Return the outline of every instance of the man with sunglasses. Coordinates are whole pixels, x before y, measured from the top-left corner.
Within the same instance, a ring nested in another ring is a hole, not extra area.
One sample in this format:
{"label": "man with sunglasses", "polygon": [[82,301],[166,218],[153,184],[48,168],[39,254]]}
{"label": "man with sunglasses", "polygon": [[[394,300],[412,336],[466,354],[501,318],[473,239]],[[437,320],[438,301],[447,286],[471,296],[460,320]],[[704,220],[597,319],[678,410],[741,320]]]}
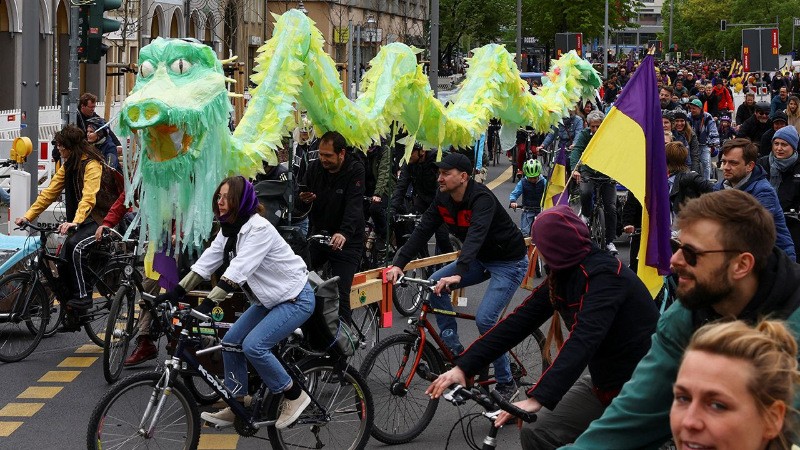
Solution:
{"label": "man with sunglasses", "polygon": [[[775,225],[771,214],[754,197],[739,190],[730,189],[703,195],[686,203],[679,214],[676,224],[680,239],[674,243],[675,252],[671,260],[672,271],[678,276],[677,294],[679,301],[672,305],[660,319],[649,351],[639,364],[630,380],[600,418],[567,449],[613,448],[618,449],[657,449],[671,438],[669,414],[673,399],[672,387],[686,346],[695,330],[706,323],[722,319],[737,319],[753,323],[766,316],[786,321],[796,337],[800,337],[800,266],[775,246],[776,238]],[[800,397],[793,408],[799,407]]]}
{"label": "man with sunglasses", "polygon": [[723,180],[714,185],[714,191],[736,189],[749,193],[757,200],[772,214],[776,230],[776,245],[785,252],[792,260],[796,260],[796,254],[794,246],[779,199],[775,190],[770,184],[765,170],[756,164],[759,155],[757,146],[746,139],[737,138],[726,141],[722,149],[721,164],[723,172]]}
{"label": "man with sunglasses", "polygon": [[760,101],[755,104],[755,113],[742,123],[738,129],[736,135],[737,138],[746,138],[755,143],[760,142],[763,134],[773,128],[769,120],[770,104],[764,101]]}

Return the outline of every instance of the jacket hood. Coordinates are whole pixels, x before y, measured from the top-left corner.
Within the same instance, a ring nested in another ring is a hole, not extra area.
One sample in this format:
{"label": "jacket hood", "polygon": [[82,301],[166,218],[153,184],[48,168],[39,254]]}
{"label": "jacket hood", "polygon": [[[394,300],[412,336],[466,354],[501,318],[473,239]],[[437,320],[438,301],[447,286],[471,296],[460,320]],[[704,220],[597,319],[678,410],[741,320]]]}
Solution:
{"label": "jacket hood", "polygon": [[558,271],[577,265],[588,255],[592,247],[588,227],[574,212],[568,205],[558,205],[539,214],[533,224],[531,231],[531,239],[541,253],[546,263],[554,270]]}

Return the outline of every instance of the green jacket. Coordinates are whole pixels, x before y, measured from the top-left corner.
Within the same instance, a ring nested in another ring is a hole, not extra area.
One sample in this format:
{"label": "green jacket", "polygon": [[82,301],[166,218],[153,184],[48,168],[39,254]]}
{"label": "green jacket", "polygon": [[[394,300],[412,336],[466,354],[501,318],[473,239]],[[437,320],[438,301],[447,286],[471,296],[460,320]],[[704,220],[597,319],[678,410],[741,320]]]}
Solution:
{"label": "green jacket", "polygon": [[[657,449],[671,438],[669,415],[673,399],[672,388],[684,351],[695,329],[693,313],[676,301],[659,320],[656,332],[653,336],[650,350],[640,362],[629,381],[600,418],[594,421],[575,443],[561,448],[594,450],[599,449]],[[753,314],[759,318],[769,314],[777,314],[777,318],[785,318],[796,338],[800,339],[800,266],[792,262],[780,251],[774,251],[765,271],[770,273],[760,278],[760,288],[747,310],[753,308]],[[800,409],[800,396],[796,396],[794,407]]]}
{"label": "green jacket", "polygon": [[382,146],[380,160],[370,168],[373,172],[376,182],[374,195],[383,197],[389,199],[393,194],[396,181],[396,175],[392,169],[392,156],[391,147],[387,146]]}
{"label": "green jacket", "polygon": [[[591,133],[590,128],[585,128],[576,135],[572,151],[570,153],[570,167],[574,170],[593,135]],[[593,178],[602,177],[606,177],[604,174],[592,169],[583,162],[578,169],[582,176],[588,176]]]}

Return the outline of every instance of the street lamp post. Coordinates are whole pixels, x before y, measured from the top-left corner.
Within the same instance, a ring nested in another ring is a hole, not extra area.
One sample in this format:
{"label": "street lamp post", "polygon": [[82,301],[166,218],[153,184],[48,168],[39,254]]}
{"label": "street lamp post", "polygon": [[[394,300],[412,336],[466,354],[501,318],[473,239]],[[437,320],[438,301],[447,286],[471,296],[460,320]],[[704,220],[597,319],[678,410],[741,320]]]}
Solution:
{"label": "street lamp post", "polygon": [[609,17],[609,4],[608,0],[605,0],[605,6],[604,29],[604,55],[603,62],[604,60],[603,75],[604,79],[608,79],[608,46],[609,44],[608,39]]}
{"label": "street lamp post", "polygon": [[366,35],[368,43],[377,39],[371,33],[377,33],[376,26],[377,22],[373,14],[369,12],[365,23],[356,25],[357,50],[355,54],[356,58],[355,71],[356,71],[355,80],[355,86],[356,92],[354,97],[357,97],[360,87],[361,79],[362,75],[361,71],[362,59],[362,35],[366,27],[367,35]]}

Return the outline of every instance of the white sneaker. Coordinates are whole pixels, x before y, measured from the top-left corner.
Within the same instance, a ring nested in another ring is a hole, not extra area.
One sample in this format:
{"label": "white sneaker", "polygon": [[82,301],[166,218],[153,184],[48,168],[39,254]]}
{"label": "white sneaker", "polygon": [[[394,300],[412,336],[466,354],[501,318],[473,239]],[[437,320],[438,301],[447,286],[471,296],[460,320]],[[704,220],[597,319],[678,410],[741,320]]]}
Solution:
{"label": "white sneaker", "polygon": [[613,242],[608,244],[607,245],[606,247],[609,252],[614,255],[618,254],[618,251],[614,243]]}
{"label": "white sneaker", "polygon": [[580,214],[579,217],[583,222],[584,224],[588,226],[589,224],[589,218],[586,216],[582,214]]}
{"label": "white sneaker", "polygon": [[303,391],[301,391],[301,396],[294,400],[284,399],[280,406],[281,413],[275,425],[276,429],[283,429],[289,426],[295,422],[310,403],[311,401],[310,397]]}
{"label": "white sneaker", "polygon": [[233,425],[235,419],[235,415],[232,411],[230,407],[227,407],[215,413],[207,412],[203,412],[200,418],[212,424],[217,428],[222,428],[229,427]]}

